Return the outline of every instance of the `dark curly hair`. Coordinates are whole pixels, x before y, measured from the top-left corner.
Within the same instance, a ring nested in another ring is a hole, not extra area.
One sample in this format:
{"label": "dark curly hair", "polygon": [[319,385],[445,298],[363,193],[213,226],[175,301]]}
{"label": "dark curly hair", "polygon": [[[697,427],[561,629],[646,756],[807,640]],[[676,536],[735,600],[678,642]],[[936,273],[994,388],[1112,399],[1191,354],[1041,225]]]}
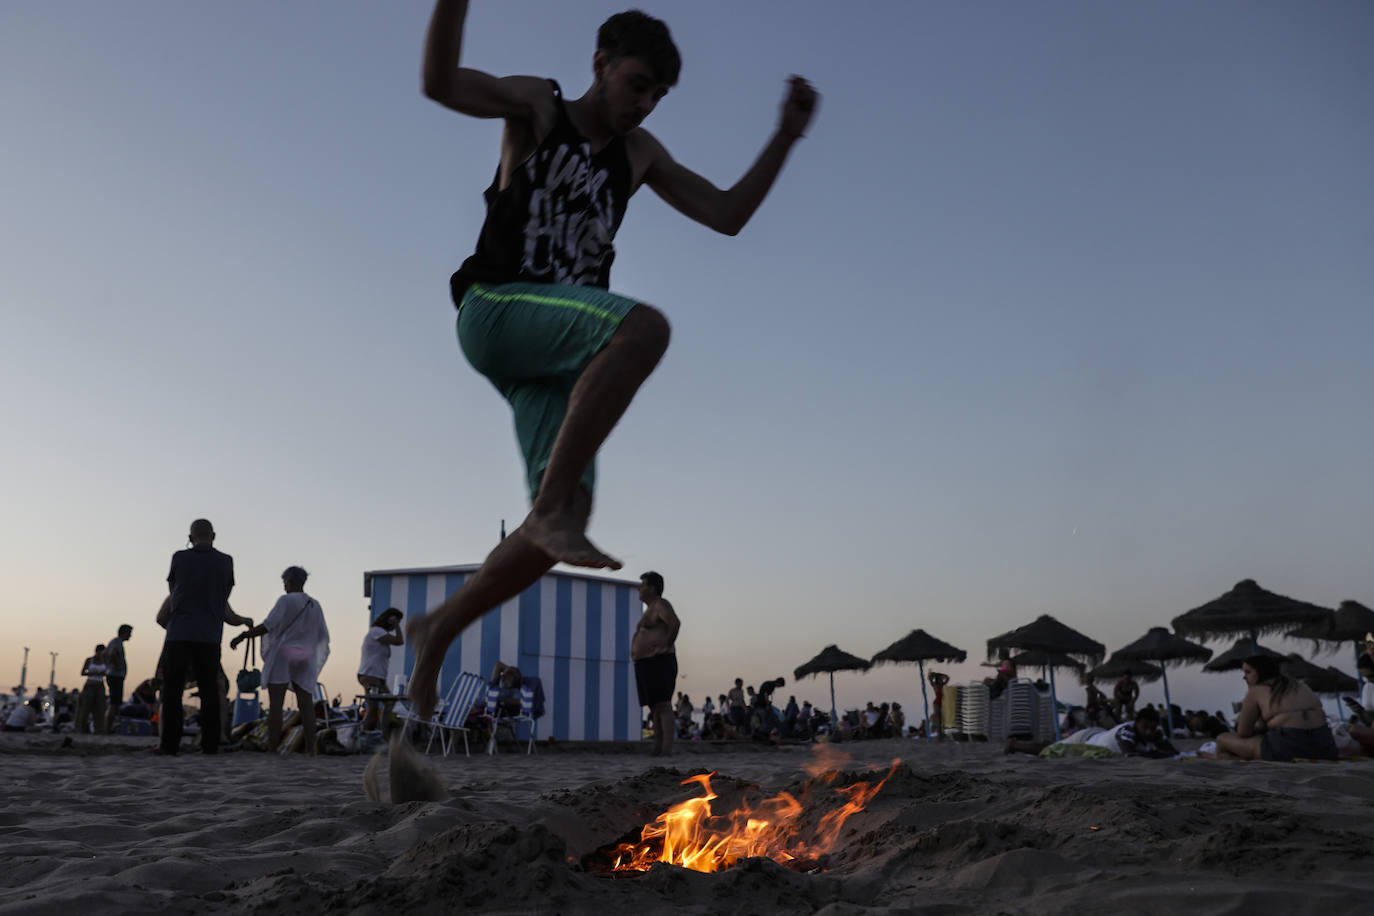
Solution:
{"label": "dark curly hair", "polygon": [[643,573],[640,577],[641,581],[644,585],[654,589],[660,597],[664,590],[664,579],[659,573],[652,571]]}
{"label": "dark curly hair", "polygon": [[669,86],[676,85],[681,70],[681,57],[665,22],[634,9],[611,16],[603,23],[597,32],[597,49],[606,51],[613,60],[626,57],[635,57],[645,61],[659,81]]}
{"label": "dark curly hair", "polygon": [[1254,655],[1244,659],[1244,663],[1256,672],[1258,682],[1269,686],[1271,699],[1276,702],[1292,687],[1292,681],[1283,674],[1281,666],[1284,659],[1262,655]]}

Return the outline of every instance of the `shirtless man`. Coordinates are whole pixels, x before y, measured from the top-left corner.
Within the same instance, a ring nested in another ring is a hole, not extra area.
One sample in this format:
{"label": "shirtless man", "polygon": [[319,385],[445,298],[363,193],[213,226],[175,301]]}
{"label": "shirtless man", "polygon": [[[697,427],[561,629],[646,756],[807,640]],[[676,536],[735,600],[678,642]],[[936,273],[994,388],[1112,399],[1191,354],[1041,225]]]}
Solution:
{"label": "shirtless man", "polygon": [[631,641],[631,657],[634,661],[636,682],[641,706],[649,706],[654,735],[653,756],[668,756],[671,752],[674,728],[674,718],[671,703],[677,672],[677,663],[674,646],[680,627],[680,622],[671,604],[662,597],[664,582],[660,574],[651,571],[642,574],[639,596],[645,608]]}
{"label": "shirtless man", "polygon": [[618,570],[620,563],[594,546],[584,534],[592,506],[595,454],[666,350],[670,325],[654,307],[608,292],[614,238],[630,195],[645,185],[686,216],[723,234],[737,235],[758,208],[814,114],[818,95],[803,78],[792,76],[776,130],[748,172],[726,191],[675,161],[654,137],[639,126],[677,81],[681,59],[664,23],[635,10],[610,17],[598,30],[591,87],[579,98],[566,100],[555,82],[532,76],[497,77],[458,65],[467,1],[439,0],[431,18],[424,51],[423,90],[429,98],[461,114],[504,121],[499,168],[485,196],[489,210],[474,253],[451,278],[451,293],[459,310],[457,328],[464,355],[511,403],[533,506],[522,524],[489,555],[481,568],[440,606],[412,620],[407,630],[417,655],[409,690],[419,716],[429,716],[436,702],[436,679],[449,643],[476,618],[529,587],[557,562]]}
{"label": "shirtless man", "polygon": [[1235,733],[1228,732],[1217,736],[1217,758],[1234,759],[1290,761],[1297,757],[1337,760],[1338,753],[1319,698],[1302,682],[1285,677],[1281,671],[1281,659],[1268,656],[1251,656],[1242,665],[1243,677],[1249,688],[1242,702]]}

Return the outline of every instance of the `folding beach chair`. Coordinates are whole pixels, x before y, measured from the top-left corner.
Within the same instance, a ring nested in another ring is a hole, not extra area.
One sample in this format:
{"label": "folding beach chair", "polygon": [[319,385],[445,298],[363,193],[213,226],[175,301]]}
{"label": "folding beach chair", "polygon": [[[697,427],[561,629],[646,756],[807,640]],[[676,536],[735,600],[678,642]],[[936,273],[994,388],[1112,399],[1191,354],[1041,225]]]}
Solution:
{"label": "folding beach chair", "polygon": [[491,721],[491,732],[487,749],[489,755],[495,755],[497,733],[503,726],[510,729],[513,740],[519,740],[518,728],[522,723],[528,726],[527,755],[533,754],[536,740],[537,720],[542,714],[543,694],[539,678],[526,676],[519,690],[520,708],[518,713],[504,712],[500,701],[508,698],[508,692],[494,686],[489,686],[487,692],[487,714]]}
{"label": "folding beach chair", "polygon": [[314,699],[317,706],[322,705],[325,713],[323,717],[315,716],[318,722],[322,717],[324,727],[328,728],[351,724],[355,721],[348,715],[343,707],[336,708],[331,705],[327,690],[322,683],[317,681],[315,686]]}
{"label": "folding beach chair", "polygon": [[439,736],[443,756],[448,756],[451,748],[451,733],[461,733],[464,742],[465,756],[470,756],[468,737],[470,729],[466,724],[474,706],[478,705],[487,688],[485,679],[478,675],[464,672],[460,675],[450,690],[449,698],[433,722],[429,742],[426,747],[426,753],[430,752],[435,736]]}

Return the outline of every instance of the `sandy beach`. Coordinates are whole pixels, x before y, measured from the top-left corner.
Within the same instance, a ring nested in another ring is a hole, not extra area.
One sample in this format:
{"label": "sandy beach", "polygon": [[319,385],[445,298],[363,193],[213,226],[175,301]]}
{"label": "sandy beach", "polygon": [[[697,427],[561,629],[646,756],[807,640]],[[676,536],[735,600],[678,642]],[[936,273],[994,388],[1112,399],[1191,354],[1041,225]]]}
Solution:
{"label": "sandy beach", "polygon": [[281,758],[251,751],[163,758],[147,754],[148,739],[5,734],[0,741],[0,778],[7,789],[0,811],[0,914],[231,913],[788,913],[1368,913],[1374,882],[1369,866],[1373,840],[1374,765],[1011,758],[984,744],[877,741],[846,744],[842,781],[880,779],[896,757],[902,761],[864,810],[851,816],[822,870],[809,874],[758,858],[710,875],[660,863],[644,873],[613,877],[585,867],[582,859],[698,791],[679,783],[693,773],[714,770],[719,802],[789,789],[801,796],[814,751],[806,747],[683,745],[666,766],[627,745],[543,747],[537,754],[430,758],[452,797],[443,802],[390,805],[364,799],[364,757]]}

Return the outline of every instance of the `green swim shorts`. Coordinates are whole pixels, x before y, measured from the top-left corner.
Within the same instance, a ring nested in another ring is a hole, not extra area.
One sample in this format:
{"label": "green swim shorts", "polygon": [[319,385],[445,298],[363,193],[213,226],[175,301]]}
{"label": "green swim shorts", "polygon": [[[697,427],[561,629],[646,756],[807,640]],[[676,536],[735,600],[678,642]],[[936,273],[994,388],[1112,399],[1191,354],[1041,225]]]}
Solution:
{"label": "green swim shorts", "polygon": [[[457,335],[461,349],[471,365],[487,378],[512,406],[517,439],[526,465],[529,496],[533,501],[567,409],[572,388],[593,357],[605,347],[624,317],[638,303],[600,288],[519,282],[492,286],[474,283],[462,297],[457,320]],[[581,483],[592,493],[595,480],[595,461],[583,473]]]}

